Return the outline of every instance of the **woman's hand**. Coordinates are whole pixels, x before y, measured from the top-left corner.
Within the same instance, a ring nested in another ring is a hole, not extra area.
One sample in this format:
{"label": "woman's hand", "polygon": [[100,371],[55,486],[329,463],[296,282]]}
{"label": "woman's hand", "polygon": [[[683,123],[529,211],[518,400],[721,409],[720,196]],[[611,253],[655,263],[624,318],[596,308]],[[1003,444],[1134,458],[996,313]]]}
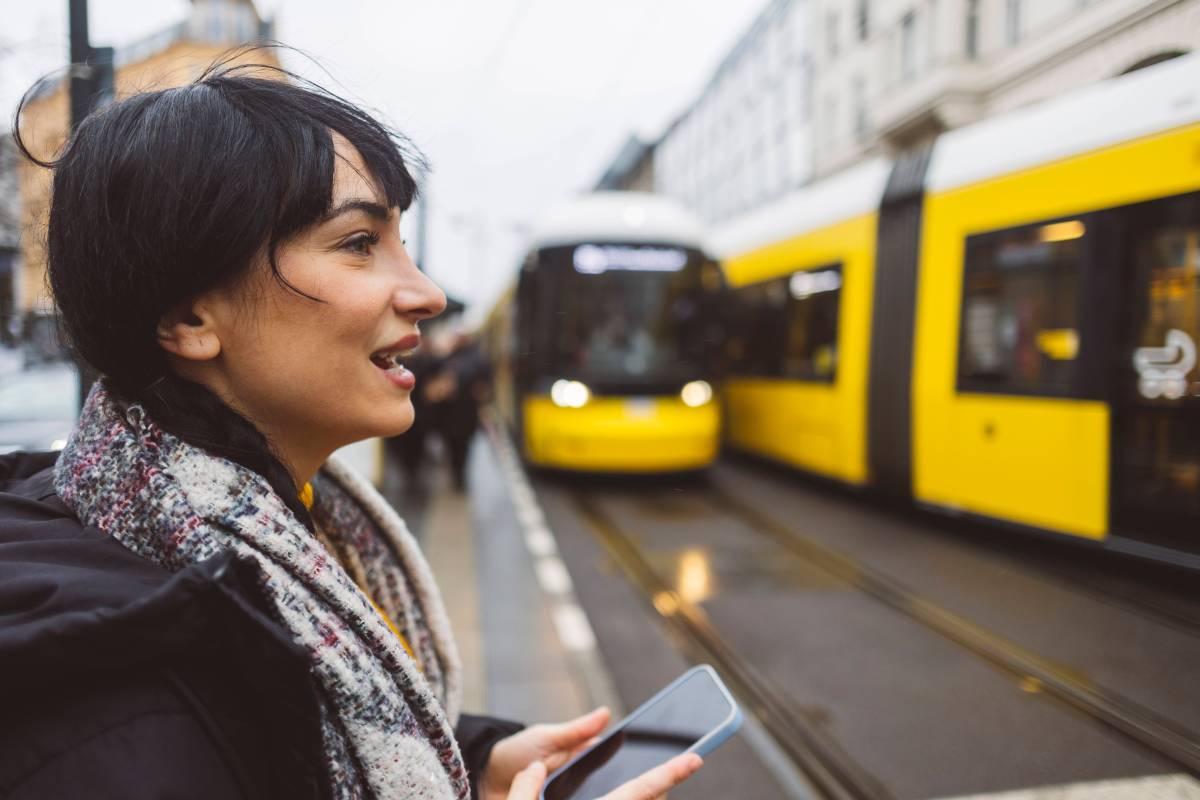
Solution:
{"label": "woman's hand", "polygon": [[483,775],[480,800],[503,800],[511,795],[517,775],[535,762],[540,762],[544,770],[551,772],[561,767],[603,730],[609,721],[610,713],[607,708],[600,708],[566,723],[535,725],[498,742],[494,747]]}
{"label": "woman's hand", "polygon": [[[694,754],[683,754],[625,784],[598,800],[664,800],[668,791],[681,783],[697,771],[703,763],[701,758]],[[547,775],[546,766],[536,760],[514,777],[507,800],[537,800]]]}

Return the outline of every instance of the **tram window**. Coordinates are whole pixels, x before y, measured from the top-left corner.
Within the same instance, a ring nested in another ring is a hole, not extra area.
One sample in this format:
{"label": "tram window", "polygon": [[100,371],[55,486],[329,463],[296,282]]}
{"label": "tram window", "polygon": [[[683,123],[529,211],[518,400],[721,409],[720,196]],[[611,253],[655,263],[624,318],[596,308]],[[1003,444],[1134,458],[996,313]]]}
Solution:
{"label": "tram window", "polygon": [[1080,286],[1086,225],[1081,220],[1069,220],[968,237],[966,249],[959,363],[959,390],[1056,396],[1073,395],[1077,385],[1077,358],[1080,347]]}
{"label": "tram window", "polygon": [[1195,550],[1200,523],[1200,399],[1200,365],[1196,354],[1200,338],[1200,192],[1119,209],[1130,246],[1122,255],[1121,301],[1125,311],[1120,327],[1115,368],[1113,506],[1116,527],[1132,535],[1179,549]]}
{"label": "tram window", "polygon": [[[539,364],[545,374],[582,373],[591,381],[607,387],[641,387],[674,382],[676,373],[696,374],[710,363],[713,344],[721,339],[713,304],[721,285],[719,269],[695,252],[671,247],[607,245],[544,249],[542,258],[559,267],[555,278],[542,281],[546,297],[543,327],[537,339],[546,355]],[[631,259],[642,259],[640,268],[635,268]]]}
{"label": "tram window", "polygon": [[832,265],[818,269],[798,271],[789,275],[744,287],[735,292],[736,320],[728,351],[731,371],[746,376],[787,378],[812,381],[832,382],[836,378],[838,325],[841,288],[841,265]]}
{"label": "tram window", "polygon": [[[1196,365],[1193,353],[1196,342],[1200,342],[1200,224],[1165,225],[1151,232],[1138,243],[1136,258],[1140,281],[1145,283],[1145,306],[1139,310],[1140,323],[1136,342],[1139,352],[1162,348],[1164,353],[1155,352],[1136,360],[1134,369],[1140,369],[1143,385],[1139,390],[1141,397],[1148,399],[1178,399],[1186,395],[1200,396],[1200,381],[1191,382],[1189,373]],[[1171,341],[1180,341],[1180,346],[1171,347]]]}

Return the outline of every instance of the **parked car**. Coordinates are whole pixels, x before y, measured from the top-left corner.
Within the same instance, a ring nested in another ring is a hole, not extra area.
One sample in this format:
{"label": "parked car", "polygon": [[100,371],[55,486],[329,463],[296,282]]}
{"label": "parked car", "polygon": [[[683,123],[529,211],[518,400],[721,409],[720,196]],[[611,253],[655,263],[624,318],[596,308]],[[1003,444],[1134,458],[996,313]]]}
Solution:
{"label": "parked car", "polygon": [[18,450],[39,450],[62,449],[78,415],[79,393],[78,373],[71,364],[56,363],[0,373],[0,454]]}

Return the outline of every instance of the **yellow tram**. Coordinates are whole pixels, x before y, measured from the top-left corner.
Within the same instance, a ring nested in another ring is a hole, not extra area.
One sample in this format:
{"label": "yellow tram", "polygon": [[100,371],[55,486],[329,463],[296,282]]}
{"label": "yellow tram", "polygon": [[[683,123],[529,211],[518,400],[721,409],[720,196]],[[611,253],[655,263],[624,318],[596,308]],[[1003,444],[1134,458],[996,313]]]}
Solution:
{"label": "yellow tram", "polygon": [[1195,365],[1200,333],[1200,57],[1190,55],[944,135],[925,151],[862,165],[732,222],[714,234],[711,250],[722,259],[733,300],[725,391],[727,437],[731,446],[843,482],[898,496],[935,509],[1103,543],[1111,549],[1200,566],[1200,376]]}
{"label": "yellow tram", "polygon": [[515,434],[523,457],[531,465],[565,470],[642,473],[701,469],[710,465],[718,453],[720,422],[713,381],[713,358],[720,343],[721,270],[702,250],[702,229],[692,216],[664,197],[630,192],[599,192],[578,198],[550,212],[538,228],[515,283],[493,309],[482,331],[494,369],[498,409]]}

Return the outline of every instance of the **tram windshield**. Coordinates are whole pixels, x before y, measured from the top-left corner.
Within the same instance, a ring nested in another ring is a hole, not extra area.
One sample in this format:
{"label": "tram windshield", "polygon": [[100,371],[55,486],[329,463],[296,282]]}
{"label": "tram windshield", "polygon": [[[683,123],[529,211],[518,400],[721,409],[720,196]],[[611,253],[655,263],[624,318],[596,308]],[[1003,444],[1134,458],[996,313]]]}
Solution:
{"label": "tram windshield", "polygon": [[676,382],[691,380],[706,373],[710,355],[719,341],[719,319],[714,301],[720,282],[715,265],[706,262],[700,253],[679,248],[612,245],[584,245],[543,251],[541,262],[551,275],[545,331],[549,371],[582,378],[601,391],[636,391],[677,390]]}

